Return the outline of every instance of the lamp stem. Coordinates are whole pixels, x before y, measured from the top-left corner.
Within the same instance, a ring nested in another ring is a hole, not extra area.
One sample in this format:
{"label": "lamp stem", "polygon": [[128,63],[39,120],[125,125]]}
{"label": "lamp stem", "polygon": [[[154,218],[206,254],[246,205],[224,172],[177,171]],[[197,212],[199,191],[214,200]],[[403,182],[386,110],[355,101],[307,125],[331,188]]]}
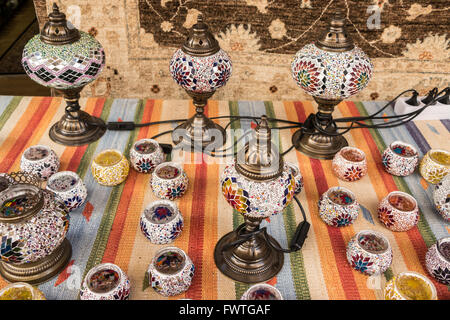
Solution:
{"label": "lamp stem", "polygon": [[63,95],[67,105],[66,106],[65,111],[68,118],[75,119],[79,119],[79,112],[81,108],[79,102],[80,97],[80,93],[83,88],[84,87],[80,87],[80,88],[61,90],[60,91]]}

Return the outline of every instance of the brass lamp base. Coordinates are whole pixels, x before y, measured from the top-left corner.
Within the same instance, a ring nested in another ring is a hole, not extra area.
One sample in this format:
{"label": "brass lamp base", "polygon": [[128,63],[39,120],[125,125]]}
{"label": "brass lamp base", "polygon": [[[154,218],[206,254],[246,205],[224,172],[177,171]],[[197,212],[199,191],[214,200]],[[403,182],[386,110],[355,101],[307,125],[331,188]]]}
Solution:
{"label": "brass lamp base", "polygon": [[[231,245],[240,239],[240,235],[245,234],[244,228],[249,229],[249,222],[246,218],[246,224],[241,225],[234,231],[227,234],[220,239],[215,248],[214,255],[215,263],[218,268],[223,274],[236,281],[247,283],[256,283],[268,281],[278,274],[282,267],[284,262],[284,256],[282,252],[277,251],[269,245],[263,233],[258,233],[249,237],[250,238],[241,244]],[[249,221],[255,229],[259,228],[259,224],[261,220],[257,221]],[[279,244],[275,239],[267,235],[272,243]]]}
{"label": "brass lamp base", "polygon": [[344,137],[340,136],[328,136],[323,134],[317,133],[315,134],[303,133],[302,130],[297,130],[294,134],[292,138],[292,142],[295,148],[299,151],[312,158],[321,159],[333,159],[334,155],[343,147],[348,146],[348,142]]}
{"label": "brass lamp base", "polygon": [[63,117],[50,128],[49,135],[54,142],[68,146],[78,146],[91,143],[99,139],[106,132],[106,124],[102,119],[92,116],[84,111],[80,110],[79,100],[81,91],[83,87],[71,89],[59,90],[60,93],[62,93],[67,104]]}
{"label": "brass lamp base", "polygon": [[59,274],[68,264],[72,255],[72,248],[70,242],[66,239],[64,239],[61,245],[48,256],[38,261],[31,263],[19,264],[0,262],[0,274],[7,282],[26,282],[30,284],[35,285],[45,282]]}
{"label": "brass lamp base", "polygon": [[[332,124],[332,113],[336,105],[340,103],[343,100],[332,100],[313,97],[319,106],[317,113],[310,116],[305,123],[305,128],[295,132],[292,138],[292,143],[297,150],[312,158],[323,159],[332,159],[337,152],[342,148],[349,145],[347,141],[343,136],[337,135],[337,129]],[[318,127],[324,132],[320,132],[317,128],[312,125],[313,123]]]}
{"label": "brass lamp base", "polygon": [[68,146],[78,146],[92,143],[102,137],[106,130],[106,124],[102,119],[92,116],[83,111],[79,111],[79,116],[77,119],[71,118],[66,115],[63,116],[60,121],[54,124],[49,131],[49,136],[54,142]]}
{"label": "brass lamp base", "polygon": [[177,148],[188,149],[188,150],[199,149],[201,150],[208,149],[212,151],[216,148],[222,147],[226,141],[226,131],[220,126],[204,115],[204,109],[207,103],[207,101],[215,92],[210,92],[198,93],[190,91],[186,91],[193,99],[193,103],[196,108],[196,114],[174,129],[172,135],[172,139]]}

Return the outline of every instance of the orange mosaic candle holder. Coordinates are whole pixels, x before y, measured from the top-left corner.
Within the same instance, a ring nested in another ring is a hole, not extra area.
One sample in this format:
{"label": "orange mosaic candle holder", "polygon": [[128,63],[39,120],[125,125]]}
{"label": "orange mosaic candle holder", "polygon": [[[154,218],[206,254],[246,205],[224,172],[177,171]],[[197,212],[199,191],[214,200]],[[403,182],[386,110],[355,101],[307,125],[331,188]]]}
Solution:
{"label": "orange mosaic candle holder", "polygon": [[407,231],[417,225],[419,218],[419,211],[417,201],[410,195],[404,192],[398,191],[393,191],[380,201],[378,208],[378,218],[386,227],[392,231]]}
{"label": "orange mosaic candle holder", "polygon": [[120,151],[113,149],[107,149],[98,154],[95,158],[91,166],[92,174],[95,179],[99,184],[107,186],[113,186],[117,185],[121,183],[126,179],[129,172],[129,162]]}

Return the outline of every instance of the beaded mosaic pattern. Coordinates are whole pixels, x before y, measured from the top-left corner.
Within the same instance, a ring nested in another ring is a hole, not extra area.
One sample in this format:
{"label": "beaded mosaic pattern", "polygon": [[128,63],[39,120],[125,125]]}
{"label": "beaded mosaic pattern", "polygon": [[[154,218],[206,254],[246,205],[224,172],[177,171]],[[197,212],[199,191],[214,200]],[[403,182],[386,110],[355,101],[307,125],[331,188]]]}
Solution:
{"label": "beaded mosaic pattern", "polygon": [[229,164],[224,170],[221,177],[222,193],[229,204],[236,210],[245,215],[255,218],[266,218],[276,214],[281,213],[293,198],[296,184],[294,177],[290,168],[285,163],[282,175],[270,181],[253,181],[244,177],[237,172],[235,168],[235,164]]}
{"label": "beaded mosaic pattern", "polygon": [[140,228],[143,233],[152,243],[159,244],[165,244],[173,242],[181,233],[184,225],[183,218],[175,203],[167,200],[161,200],[153,203],[145,209],[140,218]]}
{"label": "beaded mosaic pattern", "polygon": [[75,172],[67,171],[62,171],[64,172],[59,172],[50,177],[47,183],[46,189],[51,191],[58,195],[60,199],[64,202],[70,212],[79,207],[83,205],[87,197],[87,189],[84,183],[81,179]]}
{"label": "beaded mosaic pattern", "polygon": [[349,263],[354,269],[368,275],[380,274],[387,270],[392,263],[393,253],[390,245],[387,239],[377,232],[371,231],[362,231],[350,239],[347,245],[346,256]]}
{"label": "beaded mosaic pattern", "polygon": [[187,189],[189,181],[186,174],[179,165],[171,162],[162,163],[156,167],[152,175],[152,178],[150,182],[151,187],[153,191],[156,196],[162,199],[173,200],[179,198],[184,195]]}
{"label": "beaded mosaic pattern", "polygon": [[136,142],[133,147],[130,151],[130,161],[133,168],[137,171],[143,173],[149,173],[153,172],[154,168],[158,165],[164,161],[165,156],[162,149],[156,141],[151,139],[143,139]]}
{"label": "beaded mosaic pattern", "polygon": [[450,174],[445,177],[438,183],[436,184],[433,193],[433,199],[435,207],[438,212],[445,220],[450,221]]}
{"label": "beaded mosaic pattern", "polygon": [[199,57],[189,55],[178,49],[174,54],[170,62],[170,66],[169,68],[172,76],[176,83],[186,90],[196,92],[212,92],[226,84],[230,77],[232,72],[232,66],[231,59],[225,51],[221,50],[211,56]]}
{"label": "beaded mosaic pattern", "polygon": [[165,248],[163,253],[159,252],[158,251],[148,268],[149,282],[150,285],[155,291],[164,296],[174,296],[187,291],[191,284],[195,271],[194,265],[189,257],[181,249],[175,248]]}
{"label": "beaded mosaic pattern", "polygon": [[356,94],[366,87],[372,75],[373,66],[369,58],[362,50],[355,46],[352,50],[344,52],[329,52],[320,49],[313,44],[308,44],[297,52],[291,64],[291,73],[293,78],[300,87],[313,96],[328,99],[344,99]]}
{"label": "beaded mosaic pattern", "polygon": [[349,147],[345,147],[340,150],[334,157],[332,163],[332,169],[335,175],[340,179],[346,181],[351,182],[359,180],[367,174],[367,163],[364,152],[360,149]]}
{"label": "beaded mosaic pattern", "polygon": [[[431,150],[427,152],[420,163],[419,169],[420,173],[425,180],[433,184],[439,183],[450,171],[450,152],[444,151],[438,152]],[[431,157],[431,153],[438,153],[442,155],[434,155]],[[438,162],[437,159],[443,160]]]}
{"label": "beaded mosaic pattern", "polygon": [[35,36],[26,44],[23,52],[22,63],[24,69],[31,79],[44,86],[59,89],[66,89],[82,87],[96,79],[102,70],[105,64],[105,53],[100,43],[94,38],[87,33],[80,31],[81,38],[73,44],[57,45],[52,45],[41,42],[39,34]]}
{"label": "beaded mosaic pattern", "polygon": [[406,231],[414,227],[419,222],[419,210],[416,201],[409,195],[403,192],[397,191],[389,193],[386,197],[382,199],[378,206],[378,217],[381,223],[383,224],[392,231]]}
{"label": "beaded mosaic pattern", "polygon": [[80,291],[80,300],[128,300],[130,293],[130,281],[127,275],[116,265],[109,263],[101,264],[95,267],[90,271],[89,271],[82,284]]}
{"label": "beaded mosaic pattern", "polygon": [[353,194],[350,190],[340,187],[332,187],[322,194],[318,202],[319,214],[324,222],[331,226],[338,227],[348,226],[353,223],[358,216],[360,207]]}
{"label": "beaded mosaic pattern", "polygon": [[393,175],[400,176],[406,176],[412,174],[419,163],[419,159],[418,154],[414,147],[410,145],[399,142],[394,142],[383,152],[382,157],[382,162],[383,166],[387,172]]}
{"label": "beaded mosaic pattern", "polygon": [[41,146],[33,146],[29,148],[23,153],[21,158],[20,165],[21,171],[37,175],[41,180],[46,181],[48,178],[59,170],[60,162],[59,158],[54,151],[45,146]]}
{"label": "beaded mosaic pattern", "polygon": [[[428,250],[425,257],[425,262],[427,270],[436,280],[446,285],[450,285],[450,237],[442,239],[431,246]],[[439,249],[437,248],[439,244]]]}
{"label": "beaded mosaic pattern", "polygon": [[[91,168],[92,174],[95,179],[99,184],[107,186],[112,186],[117,185],[121,183],[125,180],[128,175],[129,171],[129,163],[127,159],[122,155],[120,160],[116,163],[112,165],[101,165],[94,160],[92,163]],[[100,162],[101,163],[105,162],[102,159]]]}
{"label": "beaded mosaic pattern", "polygon": [[34,262],[52,253],[63,241],[67,232],[69,225],[69,216],[65,205],[58,201],[53,193],[43,190],[44,194],[44,203],[42,209],[28,220],[12,224],[8,223],[0,223],[0,231],[1,247],[0,257],[2,261],[20,264]]}

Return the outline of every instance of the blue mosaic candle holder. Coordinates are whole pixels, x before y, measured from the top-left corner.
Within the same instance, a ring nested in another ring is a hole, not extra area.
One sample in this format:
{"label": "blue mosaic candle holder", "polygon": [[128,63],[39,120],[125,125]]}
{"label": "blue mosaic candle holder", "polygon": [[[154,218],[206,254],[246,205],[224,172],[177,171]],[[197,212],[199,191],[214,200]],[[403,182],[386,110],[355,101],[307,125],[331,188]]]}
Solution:
{"label": "blue mosaic candle holder", "polygon": [[25,71],[32,80],[46,87],[52,88],[63,94],[67,104],[64,115],[61,120],[52,126],[49,132],[50,138],[54,141],[64,145],[75,146],[87,144],[100,138],[106,130],[104,121],[81,110],[79,104],[80,92],[84,86],[97,79],[105,64],[105,54],[102,46],[97,40],[87,33],[77,30],[67,21],[64,13],[60,12],[57,5],[53,3],[53,11],[49,14],[48,21],[41,30],[40,34],[36,35],[25,45],[22,58],[22,64]]}

